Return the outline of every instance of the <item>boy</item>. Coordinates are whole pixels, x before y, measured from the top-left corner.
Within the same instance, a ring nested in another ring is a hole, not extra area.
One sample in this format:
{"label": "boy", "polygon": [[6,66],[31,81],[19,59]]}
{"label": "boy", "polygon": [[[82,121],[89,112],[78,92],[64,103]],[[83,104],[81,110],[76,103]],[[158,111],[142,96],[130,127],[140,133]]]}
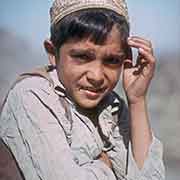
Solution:
{"label": "boy", "polygon": [[[50,64],[46,69],[39,69],[34,72],[22,75],[19,81],[13,86],[8,95],[1,114],[0,136],[5,147],[9,148],[24,179],[31,180],[55,180],[59,179],[64,180],[70,180],[74,179],[81,180],[116,180],[129,179],[137,180],[141,179],[148,180],[164,179],[164,170],[162,160],[162,149],[161,144],[152,134],[149,122],[147,110],[146,99],[147,90],[154,73],[155,63],[152,46],[150,42],[140,37],[129,37],[129,21],[126,3],[121,0],[86,0],[82,1],[74,0],[55,0],[50,11],[51,19],[51,35],[50,40],[45,40],[44,45],[47,52]],[[128,109],[122,99],[113,90],[119,79],[121,72],[123,77],[123,86],[127,97]],[[131,47],[138,48],[139,56],[135,67],[132,62]]]}

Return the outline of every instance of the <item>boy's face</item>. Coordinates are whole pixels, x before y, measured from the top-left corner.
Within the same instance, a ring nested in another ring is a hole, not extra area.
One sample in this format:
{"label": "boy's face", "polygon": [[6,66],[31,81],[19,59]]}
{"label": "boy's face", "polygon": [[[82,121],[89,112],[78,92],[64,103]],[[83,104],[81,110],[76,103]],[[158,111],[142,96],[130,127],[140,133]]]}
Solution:
{"label": "boy's face", "polygon": [[110,92],[115,86],[119,79],[125,55],[121,43],[120,38],[120,34],[114,26],[106,41],[101,45],[95,44],[87,39],[84,39],[80,41],[76,40],[71,40],[62,45],[59,52],[59,58],[56,62],[58,76],[60,81],[62,82],[66,89],[68,94],[74,102],[83,108],[92,108],[96,107],[106,94]]}

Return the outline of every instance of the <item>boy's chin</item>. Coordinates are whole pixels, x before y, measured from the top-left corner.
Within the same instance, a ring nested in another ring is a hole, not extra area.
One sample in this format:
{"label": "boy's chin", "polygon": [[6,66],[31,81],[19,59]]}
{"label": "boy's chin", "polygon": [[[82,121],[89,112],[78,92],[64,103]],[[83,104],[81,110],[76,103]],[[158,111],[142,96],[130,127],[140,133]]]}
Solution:
{"label": "boy's chin", "polygon": [[82,101],[76,102],[79,107],[86,109],[93,109],[97,107],[100,101],[101,100],[83,100],[85,101],[80,102]]}

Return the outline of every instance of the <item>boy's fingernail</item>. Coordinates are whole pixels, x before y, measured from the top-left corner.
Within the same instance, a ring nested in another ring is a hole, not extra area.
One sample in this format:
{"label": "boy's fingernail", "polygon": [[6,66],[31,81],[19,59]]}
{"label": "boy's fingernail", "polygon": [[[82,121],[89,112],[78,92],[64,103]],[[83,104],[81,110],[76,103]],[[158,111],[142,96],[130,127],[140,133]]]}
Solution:
{"label": "boy's fingernail", "polygon": [[143,48],[139,48],[140,53],[141,51],[145,51],[144,50]]}

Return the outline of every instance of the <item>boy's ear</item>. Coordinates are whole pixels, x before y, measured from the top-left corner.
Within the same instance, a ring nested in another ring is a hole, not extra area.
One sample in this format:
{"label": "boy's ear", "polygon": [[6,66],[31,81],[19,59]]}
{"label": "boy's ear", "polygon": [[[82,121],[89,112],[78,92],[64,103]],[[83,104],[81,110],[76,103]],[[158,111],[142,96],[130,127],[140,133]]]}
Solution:
{"label": "boy's ear", "polygon": [[44,42],[44,47],[48,55],[48,58],[51,65],[56,66],[56,59],[55,52],[55,48],[52,42],[48,39],[47,38]]}

